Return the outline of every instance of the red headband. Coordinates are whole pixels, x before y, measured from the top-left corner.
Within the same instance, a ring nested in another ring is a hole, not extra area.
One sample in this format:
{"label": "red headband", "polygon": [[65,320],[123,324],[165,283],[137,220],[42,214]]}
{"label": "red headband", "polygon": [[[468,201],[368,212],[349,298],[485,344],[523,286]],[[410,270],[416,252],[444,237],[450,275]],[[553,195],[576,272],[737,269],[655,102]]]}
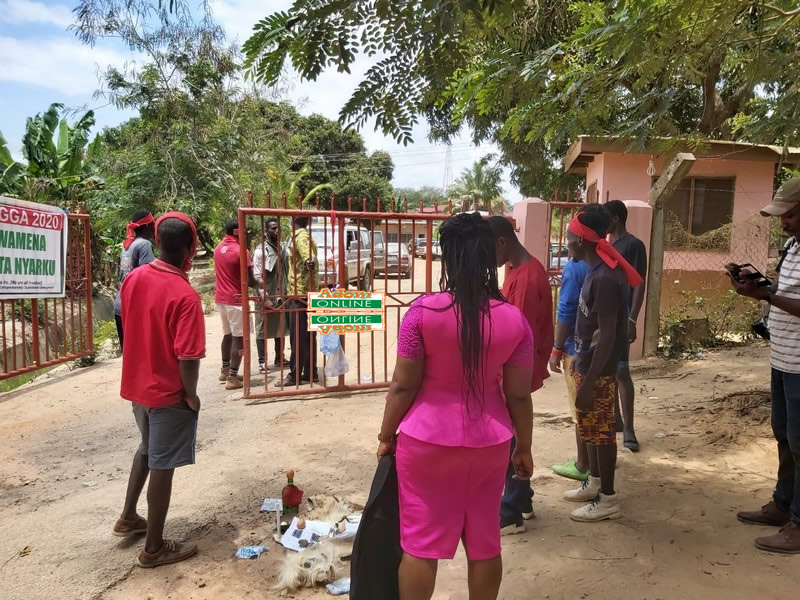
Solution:
{"label": "red headband", "polygon": [[582,238],[586,241],[597,245],[597,254],[606,265],[613,269],[619,266],[623,269],[629,283],[633,287],[637,287],[643,283],[643,279],[633,266],[628,263],[622,256],[605,238],[601,238],[597,233],[579,221],[577,214],[569,224],[568,231]]}
{"label": "red headband", "polygon": [[161,222],[167,219],[172,218],[180,220],[189,225],[192,231],[193,241],[189,254],[182,268],[187,273],[191,270],[193,257],[194,257],[198,246],[198,238],[195,224],[192,219],[183,213],[175,211],[170,211],[160,217],[156,222],[156,242],[159,243],[158,234],[158,228]]}
{"label": "red headband", "polygon": [[152,214],[148,213],[145,217],[137,221],[129,223],[126,230],[127,234],[126,238],[123,242],[123,248],[127,250],[134,240],[135,238],[135,230],[141,227],[154,223],[155,221]]}

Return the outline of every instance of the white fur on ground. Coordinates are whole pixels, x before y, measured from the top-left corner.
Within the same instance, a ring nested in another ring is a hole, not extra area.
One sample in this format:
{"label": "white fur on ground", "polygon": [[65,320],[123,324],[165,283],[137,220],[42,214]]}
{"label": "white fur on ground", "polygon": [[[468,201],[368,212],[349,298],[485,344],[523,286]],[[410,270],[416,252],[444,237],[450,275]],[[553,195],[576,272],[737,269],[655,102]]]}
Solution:
{"label": "white fur on ground", "polygon": [[300,553],[293,552],[284,557],[281,566],[278,580],[274,589],[279,591],[284,589],[291,592],[304,587],[315,588],[320,585],[332,582],[344,575],[349,568],[341,559],[352,552],[352,546],[344,548],[330,541],[324,541]]}
{"label": "white fur on ground", "polygon": [[[342,560],[352,555],[353,538],[346,541],[333,542],[329,538],[302,552],[288,551],[282,561],[277,582],[274,589],[280,591],[285,590],[292,592],[304,587],[312,588],[332,582],[344,576],[349,572],[349,564]],[[304,518],[310,520],[337,523],[346,517],[360,514],[362,507],[332,495],[318,494],[307,497],[307,510]]]}

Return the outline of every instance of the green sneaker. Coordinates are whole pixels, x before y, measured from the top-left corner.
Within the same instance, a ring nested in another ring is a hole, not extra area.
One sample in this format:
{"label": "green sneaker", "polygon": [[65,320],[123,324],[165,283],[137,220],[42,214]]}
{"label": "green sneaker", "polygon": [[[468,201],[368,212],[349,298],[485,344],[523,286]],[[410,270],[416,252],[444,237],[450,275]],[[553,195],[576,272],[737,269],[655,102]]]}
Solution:
{"label": "green sneaker", "polygon": [[553,465],[552,469],[555,474],[567,478],[580,481],[586,481],[589,476],[589,472],[582,472],[577,467],[576,461],[572,460],[562,464]]}

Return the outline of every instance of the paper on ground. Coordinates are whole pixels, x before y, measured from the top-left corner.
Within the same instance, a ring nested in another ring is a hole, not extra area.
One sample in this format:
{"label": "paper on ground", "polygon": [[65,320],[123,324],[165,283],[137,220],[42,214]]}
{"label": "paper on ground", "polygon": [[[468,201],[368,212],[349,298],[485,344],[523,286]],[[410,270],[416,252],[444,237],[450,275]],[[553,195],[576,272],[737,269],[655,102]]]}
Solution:
{"label": "paper on ground", "polygon": [[[300,552],[311,546],[315,545],[324,537],[328,536],[331,531],[331,524],[326,522],[306,520],[304,529],[297,529],[298,518],[294,517],[288,529],[283,535],[281,539],[281,543],[285,548]],[[301,539],[308,543],[305,547],[300,545]]]}

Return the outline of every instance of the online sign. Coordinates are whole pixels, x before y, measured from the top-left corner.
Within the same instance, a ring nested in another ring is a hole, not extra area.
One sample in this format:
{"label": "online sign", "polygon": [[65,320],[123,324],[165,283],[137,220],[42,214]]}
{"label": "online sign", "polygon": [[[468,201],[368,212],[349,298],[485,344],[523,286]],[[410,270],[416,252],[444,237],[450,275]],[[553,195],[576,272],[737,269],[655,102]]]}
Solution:
{"label": "online sign", "polygon": [[330,290],[326,288],[318,292],[308,294],[308,329],[324,334],[335,333],[341,335],[348,333],[379,331],[384,331],[386,326],[385,305],[385,295],[381,293],[376,293],[352,290]]}

